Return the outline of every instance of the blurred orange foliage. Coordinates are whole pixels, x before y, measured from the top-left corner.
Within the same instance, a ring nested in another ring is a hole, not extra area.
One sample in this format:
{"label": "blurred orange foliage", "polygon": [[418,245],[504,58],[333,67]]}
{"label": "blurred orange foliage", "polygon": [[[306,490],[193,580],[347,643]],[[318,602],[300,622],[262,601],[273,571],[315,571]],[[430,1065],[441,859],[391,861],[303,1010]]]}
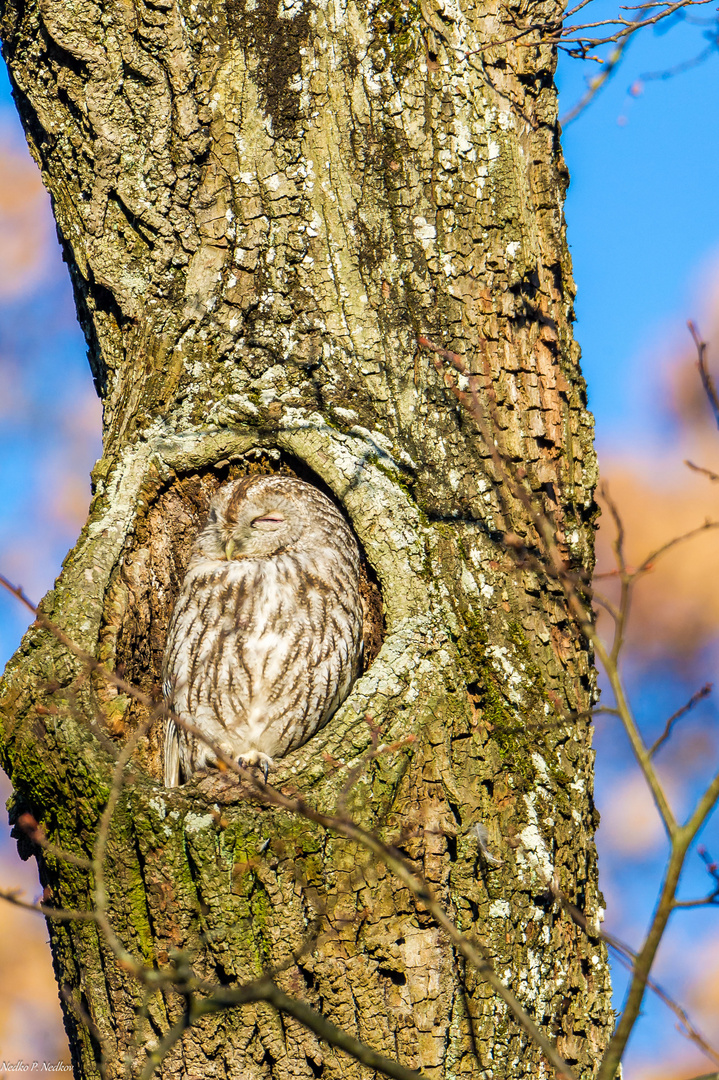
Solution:
{"label": "blurred orange foliage", "polygon": [[50,212],[48,196],[43,187],[38,169],[27,153],[12,140],[0,133],[0,232],[0,299],[11,299],[21,295],[39,284],[50,269],[52,258],[55,254],[54,223]]}
{"label": "blurred orange foliage", "polygon": [[[40,1071],[43,1062],[70,1061],[48,944],[48,934],[43,917],[3,902],[0,941],[0,1057],[7,1062],[40,1062]],[[35,861],[20,864],[12,845],[4,846],[0,854],[0,880],[4,887],[22,889],[22,899],[31,902],[39,898],[40,889]],[[0,771],[0,800],[5,801],[11,793],[11,784]]]}
{"label": "blurred orange foliage", "polygon": [[[719,475],[719,431],[701,386],[694,355],[687,354],[670,369],[666,394],[671,411],[667,418],[668,438],[652,447],[652,452],[630,457],[615,457],[611,452],[600,458],[601,477],[622,519],[626,536],[625,553],[630,566],[635,566],[663,544],[702,525],[708,519],[719,523],[719,484],[684,464],[686,459]],[[719,635],[719,528],[680,544],[659,558],[635,590],[627,644],[637,660],[664,657],[670,665],[691,664],[696,654]],[[597,541],[597,572],[607,572],[617,567],[612,548],[617,533],[601,494],[598,500],[603,509]],[[610,578],[597,581],[599,592],[616,597],[617,590]],[[712,365],[719,381],[719,329],[717,325]],[[601,615],[605,632],[610,631],[609,620]]]}

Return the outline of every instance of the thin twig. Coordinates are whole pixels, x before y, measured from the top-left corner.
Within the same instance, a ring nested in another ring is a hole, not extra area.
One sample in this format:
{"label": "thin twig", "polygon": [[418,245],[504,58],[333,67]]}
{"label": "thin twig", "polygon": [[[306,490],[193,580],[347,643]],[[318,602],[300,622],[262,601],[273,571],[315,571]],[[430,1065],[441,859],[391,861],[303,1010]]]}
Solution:
{"label": "thin twig", "polygon": [[[645,28],[654,25],[688,7],[702,6],[711,0],[680,0],[674,3],[651,3],[621,10],[655,10],[655,15],[633,20],[618,16],[613,18],[569,25],[558,21],[550,23],[533,23],[521,29],[514,35],[485,43],[472,50],[456,49],[463,61],[497,48],[512,45],[534,48],[540,43],[554,45],[576,58],[585,59],[600,59],[589,55],[591,51],[609,44],[617,44]],[[613,34],[592,37],[583,32],[602,27],[619,27]],[[585,4],[579,4],[573,11],[579,11]],[[523,41],[531,35],[537,35],[530,41]]]}
{"label": "thin twig", "polygon": [[[696,1045],[712,1060],[719,1064],[719,1054],[703,1037],[693,1023],[685,1009],[668,994],[661,986],[648,976],[644,984],[675,1014],[679,1022],[684,1036]],[[552,894],[571,918],[587,935],[592,940],[596,940],[597,935],[590,927],[587,919],[583,912],[567,898],[554,880],[548,880],[547,884]],[[605,931],[600,931],[598,937],[611,948],[631,973],[635,970],[637,955],[633,949],[614,935]]]}
{"label": "thin twig", "polygon": [[102,1038],[98,1028],[87,1011],[80,1002],[75,1001],[72,992],[72,988],[64,984],[60,989],[60,996],[70,1010],[85,1027],[96,1044],[100,1052],[99,1070],[101,1078],[105,1078],[108,1055]]}
{"label": "thin twig", "polygon": [[711,374],[708,369],[707,358],[708,346],[699,333],[696,324],[690,320],[687,325],[697,350],[697,363],[703,387],[717,423],[719,426],[719,394]]}
{"label": "thin twig", "polygon": [[612,545],[614,550],[620,584],[620,600],[616,610],[614,637],[610,655],[612,664],[616,666],[625,638],[625,632],[629,617],[632,597],[631,585],[633,577],[628,570],[625,553],[625,533],[622,519],[617,507],[611,496],[607,484],[601,487],[601,495],[607,506],[615,524],[615,537]]}
{"label": "thin twig", "polygon": [[613,1080],[624,1053],[627,1042],[639,1014],[650,971],[669,918],[675,907],[677,887],[688,849],[719,799],[719,773],[712,781],[700,799],[693,813],[685,825],[677,828],[673,835],[668,865],[650,927],[642,947],[637,953],[629,989],[622,1014],[602,1059],[596,1080]]}
{"label": "thin twig", "polygon": [[663,732],[655,741],[649,749],[649,755],[651,758],[669,737],[675,723],[692,710],[698,703],[706,698],[712,691],[713,687],[713,683],[707,683],[701,688],[690,698],[688,702],[673,714],[667,721]]}
{"label": "thin twig", "polygon": [[674,909],[690,909],[709,906],[716,906],[719,902],[719,888],[714,890],[706,896],[692,900],[674,901]]}
{"label": "thin twig", "polygon": [[153,714],[140,724],[128,739],[119,756],[113,772],[113,777],[108,798],[100,820],[94,846],[92,864],[94,883],[93,895],[96,919],[118,961],[129,970],[136,970],[139,962],[129,953],[116,935],[109,921],[107,913],[107,896],[104,873],[104,862],[111,822],[123,785],[123,773],[133,754],[139,741],[145,734],[156,718]]}
{"label": "thin twig", "polygon": [[352,767],[339,793],[336,804],[338,813],[344,815],[348,797],[353,788],[370,763],[383,755],[394,753],[403,748],[413,744],[418,740],[414,733],[389,745],[379,743],[380,729],[374,722],[369,714],[365,714],[365,720],[368,725],[371,735],[371,744],[367,751],[362,755],[358,763]]}
{"label": "thin twig", "polygon": [[49,854],[63,862],[77,866],[84,869],[90,869],[92,864],[90,860],[72,853],[49,841],[44,831],[32,814],[25,812],[19,816],[16,823],[18,828],[22,830],[30,840]]}
{"label": "thin twig", "polygon": [[427,1080],[421,1073],[410,1069],[376,1051],[333,1024],[305,1002],[287,995],[270,978],[262,978],[238,988],[211,986],[211,996],[201,1000],[196,999],[194,992],[204,988],[201,982],[181,991],[189,997],[187,1013],[166,1035],[155,1052],[151,1054],[140,1076],[140,1080],[149,1080],[164,1056],[178,1040],[189,1026],[202,1016],[241,1005],[263,1001],[271,1005],[279,1012],[293,1017],[322,1040],[343,1051],[368,1068],[396,1080]]}
{"label": "thin twig", "polygon": [[689,460],[685,459],[684,464],[692,470],[707,476],[712,482],[719,482],[719,474],[715,473],[708,469],[695,464]]}
{"label": "thin twig", "polygon": [[708,872],[713,879],[715,883],[711,892],[704,897],[691,901],[675,901],[675,908],[687,908],[710,905],[716,905],[719,901],[719,865],[713,861],[704,847],[698,848],[698,854],[705,864]]}
{"label": "thin twig", "polygon": [[635,578],[653,569],[657,561],[675,547],[693,539],[705,532],[719,528],[719,521],[706,520],[703,524],[667,541],[648,555],[631,575]]}
{"label": "thin twig", "polygon": [[566,128],[569,124],[580,116],[584,112],[615,73],[632,39],[632,35],[628,33],[618,43],[605,62],[600,72],[589,81],[588,88],[585,93],[568,112],[561,116],[559,121],[562,128]]}
{"label": "thin twig", "polygon": [[[710,0],[680,0],[676,3],[666,5],[662,4],[650,5],[661,9],[655,15],[639,20],[624,20],[620,18],[582,25],[564,27],[560,35],[556,39],[558,46],[577,58],[583,58],[588,49],[595,49],[607,44],[615,43],[625,37],[629,33],[633,34],[670,17],[681,9],[692,6],[701,6]],[[595,38],[585,37],[579,32],[580,31],[603,25],[617,25],[621,27],[615,34]],[[578,46],[575,50],[567,49],[567,43]]]}
{"label": "thin twig", "polygon": [[57,908],[41,903],[31,903],[20,899],[19,890],[11,889],[0,889],[0,899],[20,908],[40,914],[47,918],[60,922],[75,921],[84,921],[97,922],[94,911],[87,911]]}
{"label": "thin twig", "polygon": [[37,625],[53,634],[57,639],[61,643],[91,670],[96,672],[109,683],[140,702],[151,708],[156,704],[151,697],[139,691],[129,683],[104,667],[95,657],[73,641],[66,633],[39,610],[26,595],[20,586],[14,586],[4,575],[0,574],[0,585],[12,594],[27,608],[34,614]]}

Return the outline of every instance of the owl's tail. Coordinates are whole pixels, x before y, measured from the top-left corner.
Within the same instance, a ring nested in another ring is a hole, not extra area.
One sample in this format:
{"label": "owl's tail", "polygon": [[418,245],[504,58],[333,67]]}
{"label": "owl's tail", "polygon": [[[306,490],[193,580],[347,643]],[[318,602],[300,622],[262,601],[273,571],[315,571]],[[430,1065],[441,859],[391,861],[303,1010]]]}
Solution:
{"label": "owl's tail", "polygon": [[165,727],[164,766],[164,783],[166,787],[174,787],[179,786],[180,775],[179,746],[179,734],[177,726],[172,718],[168,717]]}

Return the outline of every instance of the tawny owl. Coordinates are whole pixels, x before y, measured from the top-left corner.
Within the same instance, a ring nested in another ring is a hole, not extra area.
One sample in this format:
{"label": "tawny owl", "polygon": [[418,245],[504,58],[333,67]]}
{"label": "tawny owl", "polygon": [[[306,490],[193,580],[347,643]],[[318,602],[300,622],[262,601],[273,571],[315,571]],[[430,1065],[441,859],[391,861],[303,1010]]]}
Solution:
{"label": "tawny owl", "polygon": [[[326,723],[346,696],[360,669],[362,654],[362,608],[359,590],[359,552],[353,534],[337,507],[314,486],[286,476],[253,476],[223,485],[211,502],[207,523],[195,542],[186,576],[170,622],[163,666],[164,696],[175,714],[194,725],[225,752],[245,766],[260,766],[265,776],[274,759],[299,746]],[[165,735],[165,783],[171,787],[217,760],[211,748],[169,718]]]}

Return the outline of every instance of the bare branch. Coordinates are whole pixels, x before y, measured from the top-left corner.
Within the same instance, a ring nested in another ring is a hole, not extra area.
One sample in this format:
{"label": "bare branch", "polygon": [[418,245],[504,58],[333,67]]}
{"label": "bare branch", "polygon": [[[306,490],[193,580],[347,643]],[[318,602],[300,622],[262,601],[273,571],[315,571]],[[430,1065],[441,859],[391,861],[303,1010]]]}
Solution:
{"label": "bare branch", "polygon": [[629,617],[632,597],[632,579],[627,566],[625,551],[625,534],[623,522],[619,511],[610,494],[608,486],[604,484],[601,489],[601,495],[605,502],[614,522],[616,533],[613,545],[617,567],[617,572],[620,583],[620,599],[615,620],[614,638],[610,655],[612,664],[616,666],[625,638],[625,632]]}
{"label": "bare branch", "polygon": [[[610,20],[599,21],[587,24],[563,27],[560,34],[555,39],[557,45],[571,56],[584,59],[590,49],[596,49],[604,45],[619,42],[645,28],[654,25],[688,7],[701,6],[710,0],[678,0],[678,2],[669,4],[650,4],[650,8],[657,9],[655,14],[644,19],[626,20],[620,17]],[[581,32],[603,25],[621,27],[615,33],[601,37],[587,37]],[[567,47],[574,44],[574,49]]]}
{"label": "bare branch", "polygon": [[631,577],[637,577],[652,570],[656,561],[675,547],[692,539],[705,532],[719,528],[719,522],[707,520],[701,525],[687,532],[668,541],[648,555],[633,573]]}
{"label": "bare branch", "polygon": [[675,723],[692,710],[698,703],[706,698],[712,691],[713,687],[713,683],[707,683],[691,697],[688,702],[673,714],[667,721],[663,732],[652,745],[649,749],[649,755],[651,758],[669,737]]}
{"label": "bare branch", "polygon": [[88,859],[76,855],[54,844],[48,840],[44,831],[32,814],[25,812],[17,819],[17,827],[23,831],[31,841],[53,856],[61,861],[89,870],[92,864]]}
{"label": "bare branch", "polygon": [[91,911],[85,911],[57,908],[41,903],[31,903],[21,899],[19,889],[0,889],[0,899],[28,911],[32,911],[59,922],[74,921],[85,921],[96,922],[95,912]]}
{"label": "bare branch", "polygon": [[192,998],[188,994],[188,1004],[181,1017],[169,1030],[160,1041],[155,1049],[148,1056],[140,1075],[140,1080],[149,1080],[166,1056],[191,1026],[195,1018],[191,1011]]}
{"label": "bare branch", "polygon": [[697,465],[690,461],[685,459],[684,464],[692,470],[705,475],[713,482],[719,482],[719,474],[715,473],[708,469]]}
{"label": "bare branch", "polygon": [[566,114],[560,117],[560,125],[564,128],[582,114],[615,73],[632,38],[628,33],[616,46],[604,63],[600,73],[589,80],[587,91]]}
{"label": "bare branch", "polygon": [[[158,1064],[191,1024],[202,1016],[240,1005],[263,1001],[273,1006],[278,1012],[292,1016],[321,1039],[346,1053],[369,1068],[396,1080],[427,1080],[421,1073],[407,1068],[379,1053],[333,1024],[303,1001],[287,996],[270,978],[263,978],[241,987],[232,988],[196,983],[186,990],[177,988],[189,998],[186,1014],[168,1033],[148,1060],[140,1076],[140,1080],[149,1080]],[[211,996],[198,1001],[193,995],[199,988],[211,991]]]}
{"label": "bare branch", "polygon": [[676,891],[688,849],[719,799],[719,773],[704,792],[688,822],[675,830],[672,839],[669,861],[652,921],[643,946],[636,955],[632,977],[623,1012],[603,1057],[596,1080],[612,1080],[623,1056],[627,1041],[639,1014],[650,971],[669,918],[676,905]]}
{"label": "bare branch", "polygon": [[98,1028],[85,1008],[73,997],[72,988],[64,984],[60,989],[60,996],[69,1008],[86,1028],[99,1049],[100,1053],[100,1059],[99,1066],[101,1078],[106,1076],[107,1051]]}
{"label": "bare branch", "polygon": [[[702,64],[718,50],[716,40],[713,41],[693,57],[662,70],[642,73],[639,77],[640,82],[645,82],[671,79]],[[700,25],[715,25],[715,20],[706,20],[695,24]],[[693,20],[685,19],[689,23],[694,24]]]}
{"label": "bare branch", "polygon": [[0,573],[0,585],[12,594],[27,608],[35,615],[37,625],[53,634],[59,642],[63,645],[87,666],[91,670],[96,672],[108,682],[148,707],[152,707],[156,705],[152,698],[138,690],[134,686],[107,669],[91,654],[78,645],[59,627],[46,616],[40,612],[37,606],[33,604],[19,586],[13,586],[5,576]]}
{"label": "bare branch", "polygon": [[[536,48],[538,44],[552,44],[574,58],[595,60],[602,64],[606,60],[592,52],[604,46],[614,44],[624,49],[628,40],[635,34],[645,28],[656,24],[689,7],[702,6],[711,0],[678,0],[674,3],[660,2],[624,7],[619,10],[655,12],[645,18],[627,19],[621,16],[585,23],[567,24],[567,20],[530,24],[509,37],[486,43],[473,50],[458,50],[461,60],[465,61],[475,56],[481,56],[496,48],[513,44],[517,47]],[[587,32],[601,27],[616,28],[613,32],[600,36],[592,36]],[[581,1],[566,18],[587,6]]]}
{"label": "bare branch", "polygon": [[687,324],[697,350],[697,362],[703,388],[713,412],[719,426],[719,394],[711,374],[708,369],[707,358],[707,344],[701,337],[695,323],[690,320]]}

